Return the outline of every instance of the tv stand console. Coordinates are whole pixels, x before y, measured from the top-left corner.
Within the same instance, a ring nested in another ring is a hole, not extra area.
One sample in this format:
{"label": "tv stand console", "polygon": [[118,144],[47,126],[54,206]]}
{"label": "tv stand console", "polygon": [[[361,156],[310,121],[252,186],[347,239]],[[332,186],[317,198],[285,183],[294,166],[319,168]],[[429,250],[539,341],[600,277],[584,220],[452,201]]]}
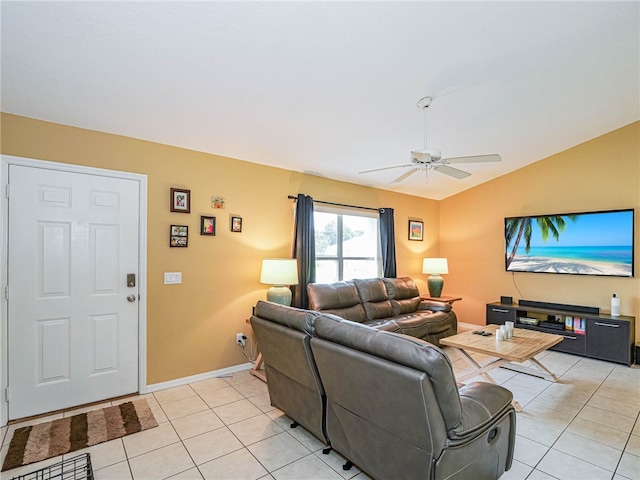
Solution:
{"label": "tv stand console", "polygon": [[565,339],[560,343],[550,349],[553,350],[629,365],[634,362],[635,317],[622,315],[614,316],[599,313],[598,309],[593,308],[558,304],[546,304],[542,302],[522,301],[520,304],[506,304],[495,302],[486,305],[486,323],[502,325],[507,321],[515,322],[515,327],[562,335]]}

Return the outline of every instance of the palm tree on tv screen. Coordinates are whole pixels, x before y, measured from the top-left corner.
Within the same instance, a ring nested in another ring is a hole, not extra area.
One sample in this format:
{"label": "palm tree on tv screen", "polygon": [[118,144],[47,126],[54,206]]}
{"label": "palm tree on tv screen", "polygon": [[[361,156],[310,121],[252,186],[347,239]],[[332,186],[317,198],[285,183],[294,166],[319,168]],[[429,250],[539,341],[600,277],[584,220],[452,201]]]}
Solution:
{"label": "palm tree on tv screen", "polygon": [[575,221],[578,215],[566,215],[562,216],[556,215],[555,216],[527,217],[520,217],[507,219],[505,229],[505,238],[508,246],[515,239],[512,249],[507,259],[507,263],[506,268],[508,269],[515,255],[521,240],[524,236],[525,246],[525,251],[527,254],[530,250],[531,237],[533,230],[531,221],[535,220],[540,230],[543,242],[547,241],[550,233],[557,240],[566,227],[566,218]]}

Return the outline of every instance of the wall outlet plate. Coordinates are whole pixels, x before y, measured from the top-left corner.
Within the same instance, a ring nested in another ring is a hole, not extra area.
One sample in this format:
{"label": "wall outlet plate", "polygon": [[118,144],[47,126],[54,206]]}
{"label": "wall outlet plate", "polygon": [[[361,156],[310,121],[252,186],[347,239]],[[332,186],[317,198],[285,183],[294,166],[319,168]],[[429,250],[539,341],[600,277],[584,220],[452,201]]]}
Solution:
{"label": "wall outlet plate", "polygon": [[246,336],[242,333],[241,332],[236,334],[236,343],[241,346],[245,346],[246,342]]}

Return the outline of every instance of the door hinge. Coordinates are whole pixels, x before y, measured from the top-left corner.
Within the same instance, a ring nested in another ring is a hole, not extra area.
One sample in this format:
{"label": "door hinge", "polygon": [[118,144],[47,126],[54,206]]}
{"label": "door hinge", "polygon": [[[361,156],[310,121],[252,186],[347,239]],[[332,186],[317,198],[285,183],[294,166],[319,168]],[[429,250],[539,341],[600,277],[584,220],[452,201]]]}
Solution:
{"label": "door hinge", "polygon": [[10,392],[9,387],[6,387],[5,390],[5,402],[7,402],[8,403],[10,399],[9,398],[9,394]]}
{"label": "door hinge", "polygon": [[9,285],[5,286],[5,300],[9,300],[9,286],[7,286]]}
{"label": "door hinge", "polygon": [[10,198],[10,184],[6,184],[6,198]]}

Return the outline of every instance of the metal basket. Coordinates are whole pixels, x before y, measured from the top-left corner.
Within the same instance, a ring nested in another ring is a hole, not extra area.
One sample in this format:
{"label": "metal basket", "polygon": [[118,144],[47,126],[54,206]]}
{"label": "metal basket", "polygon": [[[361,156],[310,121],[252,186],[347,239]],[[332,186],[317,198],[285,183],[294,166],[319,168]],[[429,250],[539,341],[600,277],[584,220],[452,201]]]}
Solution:
{"label": "metal basket", "polygon": [[20,476],[14,477],[10,480],[81,480],[85,479],[90,480],[94,479],[89,452],[63,461]]}

